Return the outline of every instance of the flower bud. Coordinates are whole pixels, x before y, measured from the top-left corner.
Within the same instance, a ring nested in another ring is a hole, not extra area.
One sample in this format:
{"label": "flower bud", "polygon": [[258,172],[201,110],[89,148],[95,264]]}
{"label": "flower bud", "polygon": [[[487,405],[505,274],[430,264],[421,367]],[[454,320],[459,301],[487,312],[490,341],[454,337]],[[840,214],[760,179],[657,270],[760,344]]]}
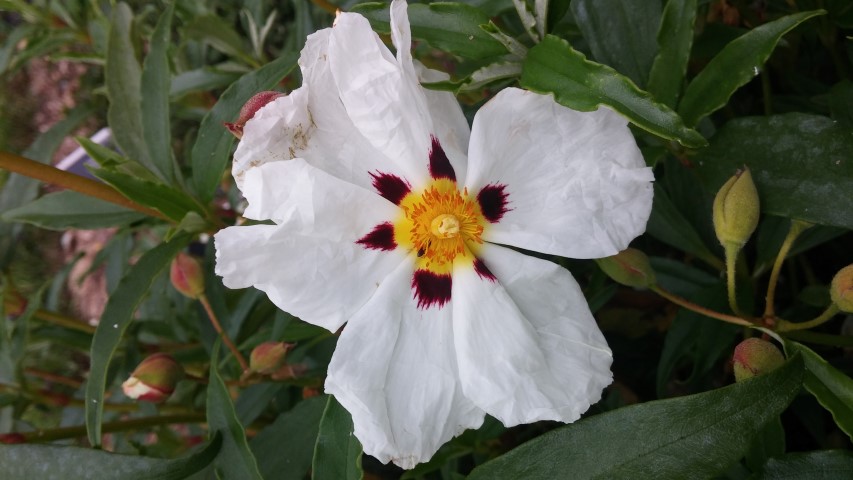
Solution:
{"label": "flower bud", "polygon": [[733,357],[734,371],[736,382],[741,382],[748,379],[768,373],[783,365],[785,360],[780,350],[771,342],[758,338],[753,337],[745,340],[736,346]]}
{"label": "flower bud", "polygon": [[200,297],[204,292],[204,277],[200,263],[195,258],[181,251],[172,262],[170,269],[170,280],[175,289],[187,297],[195,299]]}
{"label": "flower bud", "polygon": [[250,367],[252,371],[265,375],[270,374],[276,371],[284,365],[285,357],[292,345],[281,342],[269,341],[260,344],[251,351],[250,358]]}
{"label": "flower bud", "polygon": [[834,277],[831,283],[830,289],[830,293],[832,301],[842,312],[853,313],[853,264],[841,269]]}
{"label": "flower bud", "polygon": [[629,248],[613,256],[596,260],[600,268],[612,279],[620,284],[635,287],[649,287],[655,284],[655,274],[649,262],[648,257],[641,251],[633,248]]}
{"label": "flower bud", "polygon": [[130,398],[157,403],[165,401],[174,391],[176,384],[184,376],[184,369],[172,357],[164,353],[158,353],[148,357],[141,362],[128,379],[122,385],[124,394]]}
{"label": "flower bud", "polygon": [[0,444],[19,444],[26,443],[26,438],[23,434],[19,433],[8,433],[4,434],[0,434]]}
{"label": "flower bud", "polygon": [[254,117],[257,111],[275,99],[284,95],[283,93],[274,91],[264,91],[256,94],[247,101],[241,109],[237,121],[233,123],[224,123],[224,126],[238,139],[242,139],[243,129],[246,122]]}
{"label": "flower bud", "polygon": [[730,244],[739,248],[745,244],[757,227],[760,212],[759,197],[748,168],[740,170],[722,186],[715,198],[713,205],[713,220],[716,234],[719,240],[724,246]]}
{"label": "flower bud", "polygon": [[26,310],[28,303],[26,299],[18,292],[14,290],[8,290],[7,288],[3,300],[3,307],[5,314],[11,317],[18,317]]}

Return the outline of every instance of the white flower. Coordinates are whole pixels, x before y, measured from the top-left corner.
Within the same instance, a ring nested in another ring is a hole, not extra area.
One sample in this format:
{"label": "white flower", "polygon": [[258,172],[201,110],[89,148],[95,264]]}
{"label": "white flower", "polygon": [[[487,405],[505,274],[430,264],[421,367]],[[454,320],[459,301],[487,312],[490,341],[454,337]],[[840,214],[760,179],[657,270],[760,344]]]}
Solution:
{"label": "white flower", "polygon": [[361,15],[341,13],[334,27],[311,34],[301,56],[303,87],[262,107],[246,125],[234,159],[233,174],[248,202],[247,218],[273,221],[276,225],[230,227],[216,234],[217,271],[229,288],[255,287],[266,292],[275,305],[311,323],[336,331],[347,321],[330,364],[325,387],[352,414],[355,433],[366,453],[408,469],[429,459],[443,443],[467,429],[481,426],[486,412],[509,426],[541,420],[572,422],[600,398],[602,389],[611,382],[611,353],[590,312],[580,288],[568,272],[556,264],[520,253],[503,245],[574,258],[613,256],[644,230],[651,206],[653,179],[623,119],[608,109],[582,114],[556,104],[551,97],[508,87],[478,111],[471,132],[453,95],[422,89],[417,76],[434,81],[444,75],[412,64],[406,2],[395,0],[391,7],[392,40],[398,51],[395,59]]}

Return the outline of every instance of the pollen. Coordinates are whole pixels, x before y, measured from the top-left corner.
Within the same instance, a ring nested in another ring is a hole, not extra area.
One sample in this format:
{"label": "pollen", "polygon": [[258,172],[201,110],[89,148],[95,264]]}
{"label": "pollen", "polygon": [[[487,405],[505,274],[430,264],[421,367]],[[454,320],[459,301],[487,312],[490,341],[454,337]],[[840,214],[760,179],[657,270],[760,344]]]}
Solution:
{"label": "pollen", "polygon": [[429,184],[421,191],[408,193],[400,203],[401,215],[394,224],[394,236],[398,245],[408,249],[417,255],[418,268],[427,268],[435,273],[449,273],[454,261],[465,261],[473,264],[475,252],[482,243],[482,234],[487,223],[476,197],[469,196],[467,189],[459,190],[455,181],[447,179],[436,179]]}

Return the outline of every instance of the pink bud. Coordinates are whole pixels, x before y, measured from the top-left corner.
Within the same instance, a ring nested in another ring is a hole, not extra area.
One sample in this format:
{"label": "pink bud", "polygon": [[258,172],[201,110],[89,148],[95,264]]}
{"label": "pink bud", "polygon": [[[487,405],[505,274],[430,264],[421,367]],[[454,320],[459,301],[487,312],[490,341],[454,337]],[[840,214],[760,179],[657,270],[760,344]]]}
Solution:
{"label": "pink bud", "polygon": [[183,369],[170,355],[163,353],[158,353],[148,357],[141,362],[130,376],[122,385],[123,393],[130,398],[156,403],[164,402],[174,391],[176,384],[184,375]]}
{"label": "pink bud", "polygon": [[250,366],[251,370],[264,375],[270,374],[281,368],[284,363],[286,354],[293,345],[281,342],[269,341],[260,344],[252,350],[250,357]]}
{"label": "pink bud", "polygon": [[175,289],[187,297],[195,299],[200,297],[204,292],[204,277],[200,263],[193,257],[181,251],[172,262],[170,269],[170,280]]}
{"label": "pink bud", "polygon": [[853,264],[841,269],[834,277],[831,283],[830,292],[832,301],[842,312],[853,313]]}
{"label": "pink bud", "polygon": [[233,123],[224,123],[225,127],[238,139],[242,138],[243,129],[247,121],[253,118],[257,111],[272,101],[284,95],[283,93],[274,91],[264,91],[256,94],[248,100],[240,110],[239,118]]}
{"label": "pink bud", "polygon": [[774,344],[762,339],[753,337],[745,340],[736,346],[733,357],[734,370],[736,381],[741,382],[748,379],[768,373],[774,370],[784,364],[785,360],[781,352]]}

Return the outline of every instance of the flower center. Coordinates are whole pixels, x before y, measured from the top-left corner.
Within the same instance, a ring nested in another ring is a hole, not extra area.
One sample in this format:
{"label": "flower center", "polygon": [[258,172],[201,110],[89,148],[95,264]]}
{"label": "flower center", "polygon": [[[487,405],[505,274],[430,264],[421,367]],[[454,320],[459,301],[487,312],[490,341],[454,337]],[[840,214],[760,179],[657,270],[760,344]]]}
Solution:
{"label": "flower center", "polygon": [[460,228],[460,221],[452,214],[440,214],[432,220],[430,231],[436,237],[444,239],[455,237],[459,234]]}

